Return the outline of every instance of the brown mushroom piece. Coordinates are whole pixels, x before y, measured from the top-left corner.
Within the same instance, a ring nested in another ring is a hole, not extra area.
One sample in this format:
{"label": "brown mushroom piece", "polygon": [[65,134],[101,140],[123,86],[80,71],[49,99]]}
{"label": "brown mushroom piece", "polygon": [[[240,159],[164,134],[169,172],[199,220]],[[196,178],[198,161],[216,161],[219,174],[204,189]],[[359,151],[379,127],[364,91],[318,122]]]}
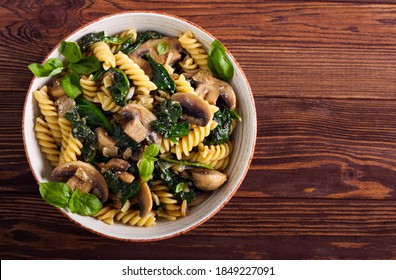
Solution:
{"label": "brown mushroom piece", "polygon": [[117,158],[113,158],[107,162],[104,166],[105,169],[108,169],[114,172],[123,172],[128,170],[128,169],[131,165],[129,162],[122,159]]}
{"label": "brown mushroom piece", "polygon": [[198,189],[206,191],[212,191],[218,189],[227,180],[227,176],[223,173],[220,172],[216,170],[211,170],[199,168],[195,168],[190,170],[191,177],[194,184]]}
{"label": "brown mushroom piece", "polygon": [[234,91],[231,85],[226,82],[213,77],[209,71],[204,70],[200,70],[194,74],[190,74],[186,73],[185,76],[190,79],[191,79],[193,84],[197,85],[195,90],[197,94],[210,103],[210,104],[215,105],[219,103],[223,105],[230,110],[235,109],[236,105],[236,96]]}
{"label": "brown mushroom piece", "polygon": [[[69,182],[74,182],[75,187],[79,187],[82,192],[92,192],[103,204],[108,198],[109,192],[107,182],[99,171],[93,166],[91,164],[80,161],[73,161],[69,162],[65,162],[58,165],[52,172],[52,176],[55,181]],[[77,178],[84,182],[79,182],[76,178]]]}
{"label": "brown mushroom piece", "polygon": [[104,156],[109,157],[113,157],[117,156],[118,152],[118,148],[116,145],[116,141],[110,137],[105,129],[98,126],[95,130],[95,134],[97,139],[99,152]]}
{"label": "brown mushroom piece", "polygon": [[[150,79],[154,76],[149,62],[145,58],[146,54],[150,54],[158,63],[163,64],[167,63],[172,64],[180,60],[181,58],[181,54],[185,52],[182,48],[180,43],[177,38],[169,37],[163,37],[160,39],[151,39],[145,42],[129,55],[132,60],[140,66],[140,67]],[[165,54],[158,55],[157,49],[158,43],[164,43],[169,46],[168,50]]]}
{"label": "brown mushroom piece", "polygon": [[127,135],[134,140],[139,143],[148,137],[152,133],[151,128],[151,122],[158,118],[149,110],[143,106],[135,104],[128,104],[123,107],[115,116]]}
{"label": "brown mushroom piece", "polygon": [[144,217],[149,214],[149,213],[152,209],[153,203],[152,195],[149,187],[147,183],[142,181],[140,181],[140,188],[138,196],[138,200],[140,209],[140,217]]}
{"label": "brown mushroom piece", "polygon": [[210,104],[201,97],[193,93],[180,93],[182,92],[172,95],[171,99],[179,102],[182,108],[183,112],[182,119],[186,120],[187,122],[201,126],[206,126],[213,117],[213,115]]}

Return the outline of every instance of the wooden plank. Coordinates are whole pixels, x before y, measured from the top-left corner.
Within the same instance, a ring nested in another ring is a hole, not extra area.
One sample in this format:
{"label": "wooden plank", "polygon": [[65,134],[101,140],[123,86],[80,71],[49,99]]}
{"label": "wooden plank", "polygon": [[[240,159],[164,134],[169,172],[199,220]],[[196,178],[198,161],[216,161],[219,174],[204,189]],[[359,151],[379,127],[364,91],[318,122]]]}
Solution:
{"label": "wooden plank", "polygon": [[[186,2],[178,2],[174,7],[159,5],[158,1],[144,1],[145,9],[151,8],[185,17],[201,25],[220,39],[231,50],[246,72],[254,92],[271,96],[347,98],[395,99],[395,88],[394,84],[396,55],[396,22],[395,17],[396,7],[392,5],[355,4],[351,3],[328,3],[320,2],[306,3],[300,2],[252,1],[249,5],[243,1],[236,1],[226,4],[214,1],[201,1],[193,5]],[[18,77],[18,84],[27,89],[32,76],[26,67],[29,63],[42,61],[48,52],[71,31],[92,20],[104,15],[104,11],[115,12],[140,8],[140,6],[128,1],[109,1],[97,3],[93,5],[82,5],[72,2],[55,4],[35,5],[29,12],[10,0],[3,5],[0,31],[4,39],[0,46],[0,62],[3,66],[0,70],[0,84],[9,91],[15,90],[15,83],[13,77]],[[14,51],[8,50],[10,43]],[[217,14],[220,7],[223,14]],[[196,9],[202,11],[197,14]],[[33,46],[27,50],[26,46]]]}
{"label": "wooden plank", "polygon": [[373,201],[295,200],[283,200],[268,198],[249,198],[235,197],[214,217],[199,227],[181,236],[159,242],[130,244],[101,237],[82,229],[75,225],[50,206],[43,203],[40,198],[25,195],[5,194],[0,197],[0,210],[3,214],[2,223],[2,242],[0,246],[0,258],[5,259],[13,258],[54,259],[73,259],[78,255],[78,259],[253,259],[320,259],[336,257],[350,259],[385,259],[396,258],[394,239],[396,235],[396,205],[391,201]]}

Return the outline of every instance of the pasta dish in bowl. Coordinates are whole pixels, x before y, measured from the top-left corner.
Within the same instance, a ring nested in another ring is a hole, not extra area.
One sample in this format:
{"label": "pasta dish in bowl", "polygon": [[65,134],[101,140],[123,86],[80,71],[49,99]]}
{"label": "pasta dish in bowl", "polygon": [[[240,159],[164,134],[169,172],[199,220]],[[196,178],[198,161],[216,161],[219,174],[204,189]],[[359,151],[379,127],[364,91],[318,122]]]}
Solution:
{"label": "pasta dish in bowl", "polygon": [[107,16],[80,28],[57,45],[42,63],[33,63],[28,66],[34,76],[26,98],[23,123],[23,131],[26,153],[33,173],[39,185],[40,194],[46,202],[54,206],[76,223],[98,234],[112,238],[133,241],[147,241],[168,238],[185,232],[203,223],[223,207],[237,190],[247,172],[254,150],[256,131],[256,118],[253,97],[247,80],[238,64],[222,43],[196,25],[178,17],[154,12],[129,12]]}

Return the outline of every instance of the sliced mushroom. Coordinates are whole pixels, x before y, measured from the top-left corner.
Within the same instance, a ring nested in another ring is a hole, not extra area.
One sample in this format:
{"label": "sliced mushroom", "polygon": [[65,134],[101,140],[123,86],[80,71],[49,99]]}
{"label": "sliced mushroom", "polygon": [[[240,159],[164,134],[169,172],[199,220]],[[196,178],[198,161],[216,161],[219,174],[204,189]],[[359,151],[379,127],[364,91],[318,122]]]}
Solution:
{"label": "sliced mushroom", "polygon": [[123,107],[115,116],[115,117],[122,127],[125,133],[134,140],[139,143],[150,136],[151,136],[151,125],[152,121],[156,120],[157,118],[151,111],[144,107],[140,105],[134,104],[128,104]]}
{"label": "sliced mushroom", "polygon": [[[163,64],[167,63],[172,64],[180,60],[181,58],[181,54],[185,52],[177,38],[169,37],[164,37],[160,39],[151,39],[144,43],[135,50],[129,56],[132,60],[140,66],[140,67],[150,79],[153,77],[152,69],[149,63],[145,58],[146,54],[150,54],[158,63]],[[165,54],[158,55],[157,49],[158,43],[164,43],[169,46],[168,50]]]}
{"label": "sliced mushroom", "polygon": [[66,112],[68,112],[74,108],[75,108],[76,104],[74,99],[71,98],[66,95],[60,96],[62,97],[57,98],[55,102],[58,108],[58,112],[59,116],[63,117]]}
{"label": "sliced mushroom", "polygon": [[107,162],[104,166],[105,169],[108,169],[114,172],[123,172],[128,170],[128,169],[131,165],[130,163],[122,159],[117,158],[113,158]]}
{"label": "sliced mushroom", "polygon": [[117,114],[116,118],[120,120],[121,125],[125,125],[130,120],[138,118],[142,123],[145,127],[149,129],[152,121],[157,119],[157,117],[149,110],[143,106],[136,104],[129,104],[125,106],[117,113]]}
{"label": "sliced mushroom", "polygon": [[140,120],[136,118],[131,120],[124,126],[124,130],[125,134],[129,136],[131,138],[136,142],[139,143],[141,142],[148,136],[149,132],[147,128],[142,124]]}
{"label": "sliced mushroom", "polygon": [[149,187],[147,183],[142,181],[140,183],[140,188],[139,192],[138,199],[140,210],[140,217],[144,217],[149,214],[149,213],[152,209],[153,204],[152,195]]}
{"label": "sliced mushroom", "polygon": [[104,156],[109,157],[113,157],[117,156],[118,152],[118,148],[116,145],[116,141],[109,136],[107,132],[104,128],[99,127],[95,129],[95,134],[97,139],[99,152]]}
{"label": "sliced mushroom", "polygon": [[125,183],[130,184],[134,181],[135,177],[131,174],[127,172],[123,171],[118,173],[117,174],[118,178]]}
{"label": "sliced mushroom", "polygon": [[67,182],[70,178],[74,176],[78,179],[84,181],[84,183],[77,183],[75,177],[72,181],[76,182],[76,187],[84,185],[84,186],[92,184],[92,186],[88,191],[88,188],[83,188],[84,192],[92,192],[103,204],[108,198],[108,186],[106,181],[100,172],[93,166],[91,164],[80,161],[73,161],[69,162],[65,162],[58,165],[52,172],[52,176],[55,181]]}
{"label": "sliced mushroom", "polygon": [[51,95],[56,98],[58,97],[65,96],[66,94],[66,93],[61,85],[61,78],[58,78],[53,80],[53,84],[51,90]]}
{"label": "sliced mushroom", "polygon": [[194,184],[197,188],[206,191],[212,191],[218,189],[227,180],[227,176],[223,173],[220,172],[216,170],[212,170],[197,168],[195,168],[190,170],[191,177]]}
{"label": "sliced mushroom", "polygon": [[171,99],[179,102],[183,110],[182,120],[184,118],[187,122],[201,126],[206,126],[213,117],[213,113],[211,109],[210,104],[201,97],[193,93],[177,93],[172,95]]}
{"label": "sliced mushroom", "polygon": [[226,82],[213,77],[209,71],[203,70],[199,70],[198,72],[191,74],[186,73],[184,75],[192,80],[193,84],[197,86],[195,90],[200,96],[211,104],[215,105],[219,103],[223,105],[230,110],[235,109],[236,105],[236,96],[234,91],[231,85]]}

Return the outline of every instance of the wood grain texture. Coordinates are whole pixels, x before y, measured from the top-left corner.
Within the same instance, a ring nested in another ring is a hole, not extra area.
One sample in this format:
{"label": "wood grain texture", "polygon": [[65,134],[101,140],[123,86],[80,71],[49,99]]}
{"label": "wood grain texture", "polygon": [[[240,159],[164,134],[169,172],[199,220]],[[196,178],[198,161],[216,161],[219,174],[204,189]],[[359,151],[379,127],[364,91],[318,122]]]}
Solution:
{"label": "wood grain texture", "polygon": [[[114,0],[28,1],[3,1],[0,5],[0,128],[0,259],[329,259],[396,259],[396,77],[396,4],[386,0],[334,1],[214,1],[128,1]],[[255,155],[248,175],[237,193],[223,209],[205,224],[179,237],[153,243],[128,243],[107,239],[82,229],[41,200],[25,155],[21,130],[24,99],[32,76],[26,66],[32,62],[42,61],[48,52],[73,30],[101,16],[126,10],[154,10],[181,16],[200,25],[222,41],[242,66],[251,84],[257,108],[258,135]]]}

